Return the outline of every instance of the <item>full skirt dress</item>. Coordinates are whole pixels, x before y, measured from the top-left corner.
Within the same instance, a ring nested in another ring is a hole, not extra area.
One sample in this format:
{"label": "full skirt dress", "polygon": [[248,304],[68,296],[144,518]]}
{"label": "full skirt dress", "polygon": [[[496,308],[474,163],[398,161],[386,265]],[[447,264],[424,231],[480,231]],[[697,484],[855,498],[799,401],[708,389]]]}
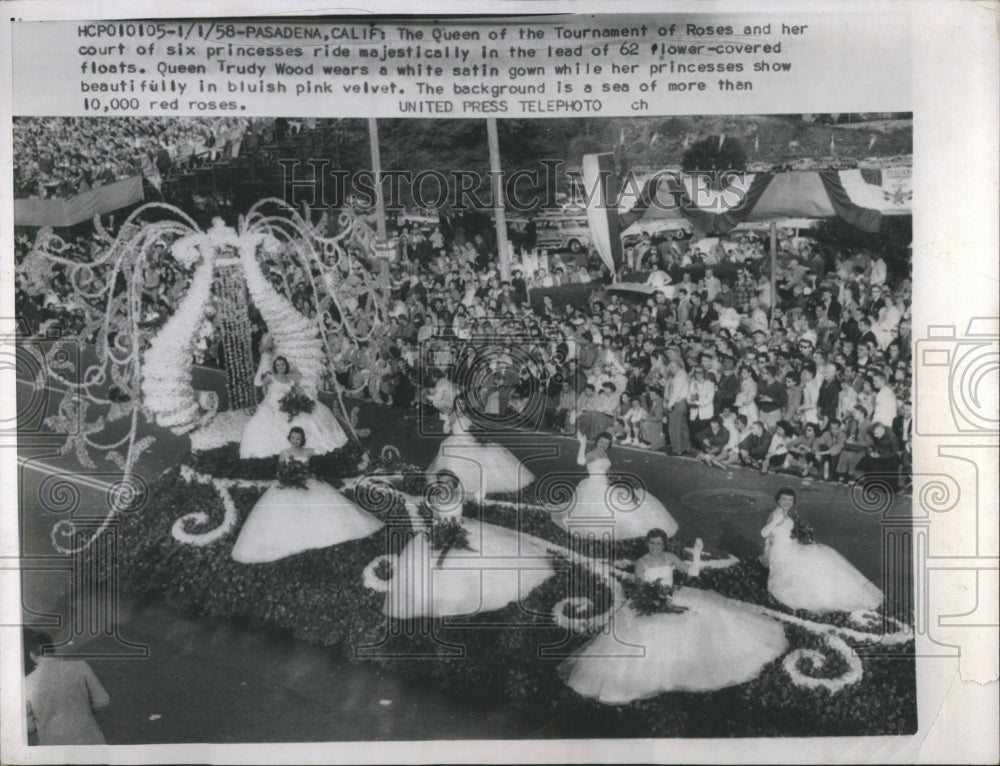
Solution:
{"label": "full skirt dress", "polygon": [[466,499],[484,500],[487,494],[516,492],[532,483],[536,477],[508,449],[496,444],[483,444],[470,434],[452,434],[442,442],[438,454],[426,471],[427,479],[433,482],[441,471],[450,472],[456,476],[463,489]]}
{"label": "full skirt dress", "polygon": [[434,549],[426,534],[420,533],[414,535],[395,561],[384,607],[385,614],[396,619],[455,616],[494,611],[521,600],[553,575],[548,553],[542,541],[514,530],[471,519],[462,519],[461,524],[467,529],[470,549],[452,549],[446,552]]}
{"label": "full skirt dress", "polygon": [[767,665],[784,654],[789,649],[783,625],[775,620],[755,612],[747,605],[703,589],[684,587],[676,592],[672,603],[688,611],[640,616],[627,604],[616,612],[609,626],[559,667],[560,677],[578,693],[603,703],[619,705],[673,691],[706,692],[745,683],[757,677]]}
{"label": "full skirt dress", "polygon": [[776,599],[791,608],[818,612],[872,610],[882,604],[884,597],[882,591],[862,574],[839,553],[831,547],[819,543],[801,544],[780,529],[773,539],[768,556],[769,573],[768,589]]}
{"label": "full skirt dress", "polygon": [[275,561],[310,549],[319,549],[370,536],[384,526],[380,520],[358,507],[330,485],[314,479],[308,479],[305,489],[275,486],[265,492],[251,511],[243,525],[232,551],[232,559],[242,563],[263,563]]}
{"label": "full skirt dress", "polygon": [[679,525],[663,504],[648,491],[640,490],[634,498],[630,496],[624,487],[618,487],[610,484],[606,475],[590,475],[577,485],[573,504],[567,513],[553,516],[553,520],[566,531],[584,536],[593,535],[600,536],[612,529],[615,539],[621,540],[645,536],[651,529],[660,528],[671,538],[677,533]]}

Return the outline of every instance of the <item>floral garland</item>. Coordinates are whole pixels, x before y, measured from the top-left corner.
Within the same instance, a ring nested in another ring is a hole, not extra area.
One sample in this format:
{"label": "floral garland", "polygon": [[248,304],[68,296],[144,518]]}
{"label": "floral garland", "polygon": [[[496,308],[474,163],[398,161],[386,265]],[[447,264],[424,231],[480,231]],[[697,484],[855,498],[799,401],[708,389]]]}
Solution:
{"label": "floral garland", "polygon": [[251,344],[252,333],[245,281],[238,260],[219,264],[218,274],[217,311],[215,322],[221,338],[225,363],[226,380],[230,407],[239,409],[256,406],[256,394],[253,382],[255,370]]}
{"label": "floral garland", "polygon": [[247,287],[254,302],[275,342],[275,355],[285,357],[293,368],[301,377],[300,382],[304,390],[313,395],[319,390],[324,371],[324,345],[321,339],[318,323],[300,314],[285,297],[279,294],[264,274],[257,260],[257,248],[262,247],[265,251],[276,249],[281,245],[274,238],[261,234],[247,234],[239,240],[239,256],[244,268]]}
{"label": "floral garland", "polygon": [[598,612],[593,593],[586,595],[571,595],[558,601],[551,610],[551,617],[555,625],[574,634],[591,634],[601,630],[609,623],[618,606],[626,601],[624,591],[619,579],[588,560],[573,554],[568,555],[557,551],[554,555],[555,561],[560,562],[567,567],[580,566],[606,584],[610,588],[611,596],[608,608]]}
{"label": "floral garland", "polygon": [[704,544],[702,538],[697,538],[695,544],[691,547],[683,550],[691,555],[691,562],[687,568],[687,576],[695,579],[703,570],[712,569],[724,569],[739,564],[739,558],[730,554],[723,556],[710,557],[705,560]]}
{"label": "floral garland", "polygon": [[289,422],[302,413],[311,414],[315,408],[315,400],[307,395],[298,385],[295,385],[280,399],[279,404],[280,411],[288,415]]}
{"label": "floral garland", "polygon": [[171,530],[172,537],[180,542],[200,547],[207,546],[228,535],[236,525],[237,517],[237,510],[230,493],[224,483],[218,480],[212,480],[211,483],[223,504],[225,515],[222,524],[207,533],[190,533],[186,530],[189,524],[202,525],[209,523],[210,519],[209,515],[202,511],[191,512],[177,519]]}
{"label": "floral garland", "polygon": [[583,596],[565,598],[557,602],[553,608],[552,613],[553,622],[558,626],[575,634],[586,634],[593,633],[601,629],[611,619],[612,609],[596,615],[583,617],[567,614],[568,609],[574,612],[584,612],[593,611],[595,604],[591,598]]}
{"label": "floral garland", "polygon": [[[211,293],[214,270],[214,251],[204,248],[201,260],[195,271],[189,290],[178,306],[177,310],[151,342],[145,356],[142,379],[143,402],[158,424],[178,434],[184,434],[203,424],[203,414],[193,387],[191,362],[194,350],[195,333],[202,320],[205,308]],[[184,258],[190,258],[194,248],[188,242],[174,248],[176,253],[184,253]]]}
{"label": "floral garland", "polygon": [[[157,244],[190,234],[196,223],[177,208],[161,203],[147,203],[131,213],[114,236],[103,227],[98,216],[94,217],[95,243],[101,250],[85,262],[70,256],[72,247],[46,227],[40,229],[30,256],[33,279],[47,272],[49,262],[64,267],[72,291],[66,302],[80,312],[78,328],[51,344],[43,356],[46,367],[45,376],[67,390],[64,398],[79,402],[79,421],[68,430],[59,423],[65,411],[46,426],[61,434],[68,434],[63,451],[74,450],[82,465],[93,468],[90,450],[98,450],[122,472],[122,483],[131,483],[137,461],[155,440],[154,436],[138,437],[139,418],[152,415],[142,404],[142,354],[148,333],[141,325],[146,294],[144,269]],[[88,525],[84,531],[71,518],[58,521],[51,532],[55,550],[67,554],[85,551],[102,535],[118,515],[119,507],[109,502],[107,515],[99,526]],[[73,362],[75,351],[82,346],[91,346],[97,359],[81,370]],[[159,220],[154,223],[140,223],[143,216],[154,210],[159,214],[164,210],[182,220]],[[96,422],[85,422],[86,403],[109,408]],[[103,424],[124,421],[125,435],[118,426],[113,436],[102,433]],[[27,280],[28,291],[40,284]],[[111,441],[99,441],[97,435],[110,436]]]}

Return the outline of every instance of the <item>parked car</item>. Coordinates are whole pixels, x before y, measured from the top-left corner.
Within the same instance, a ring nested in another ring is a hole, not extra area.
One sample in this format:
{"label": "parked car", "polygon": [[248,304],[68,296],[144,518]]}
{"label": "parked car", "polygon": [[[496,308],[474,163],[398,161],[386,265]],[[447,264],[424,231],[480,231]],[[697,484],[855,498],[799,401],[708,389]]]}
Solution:
{"label": "parked car", "polygon": [[536,228],[536,243],[538,248],[557,250],[568,250],[574,253],[578,253],[588,248],[591,244],[589,225],[586,218],[557,218],[545,216],[540,216],[535,220]]}

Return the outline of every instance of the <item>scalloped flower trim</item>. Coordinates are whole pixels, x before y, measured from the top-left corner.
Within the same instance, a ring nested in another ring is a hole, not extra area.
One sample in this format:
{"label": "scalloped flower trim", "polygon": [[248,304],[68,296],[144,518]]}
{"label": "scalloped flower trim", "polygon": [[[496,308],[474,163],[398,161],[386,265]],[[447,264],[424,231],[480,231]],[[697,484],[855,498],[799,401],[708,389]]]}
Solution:
{"label": "scalloped flower trim", "polygon": [[392,576],[386,579],[379,577],[377,573],[379,566],[386,562],[391,568],[394,575],[398,559],[395,554],[387,554],[376,557],[365,568],[362,575],[364,585],[371,590],[382,593],[388,592],[390,584],[392,580]]}
{"label": "scalloped flower trim", "polygon": [[823,689],[836,693],[848,686],[856,683],[863,678],[863,667],[861,659],[844,640],[834,635],[828,635],[827,645],[842,656],[848,662],[848,670],[841,676],[830,679],[813,677],[805,674],[799,668],[799,662],[806,659],[811,660],[816,669],[821,669],[827,660],[820,651],[809,649],[797,649],[787,654],[782,663],[784,670],[795,685],[812,690]]}

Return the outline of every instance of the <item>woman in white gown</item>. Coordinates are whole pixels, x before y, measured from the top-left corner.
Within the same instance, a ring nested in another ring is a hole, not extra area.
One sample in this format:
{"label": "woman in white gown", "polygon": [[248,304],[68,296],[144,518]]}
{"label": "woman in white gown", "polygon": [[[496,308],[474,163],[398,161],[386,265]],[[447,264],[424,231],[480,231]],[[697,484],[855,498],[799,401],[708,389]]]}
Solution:
{"label": "woman in white gown", "polygon": [[[352,540],[368,537],[383,527],[383,522],[359,508],[329,484],[307,477],[304,488],[285,486],[271,487],[261,496],[244,523],[232,551],[232,559],[242,563],[262,563],[275,561],[308,550],[328,547]],[[314,451],[305,447],[306,438],[302,427],[292,427],[286,440],[292,445],[280,454],[282,464],[292,461],[307,463]],[[279,482],[282,472],[279,468]]]}
{"label": "woman in white gown", "polygon": [[414,535],[394,562],[384,607],[385,615],[398,619],[467,615],[497,610],[525,598],[554,573],[543,541],[511,529],[461,517],[463,493],[459,478],[444,470],[437,476],[427,496],[436,524],[445,519],[456,519],[467,535],[467,547],[435,550],[428,533],[419,532]]}
{"label": "woman in white gown", "polygon": [[776,599],[790,608],[820,612],[868,610],[877,608],[884,600],[883,592],[865,577],[838,552],[826,545],[800,542],[795,535],[798,514],[793,507],[797,497],[793,489],[783,488],[777,493],[778,507],[773,511],[761,533],[765,540],[765,562],[769,566],[768,589]]}
{"label": "woman in white gown", "polygon": [[444,471],[456,476],[467,498],[482,502],[488,494],[511,492],[516,492],[532,483],[536,477],[508,449],[496,444],[482,444],[469,431],[472,422],[463,414],[462,399],[456,399],[454,412],[450,417],[450,434],[441,444],[437,455],[425,473],[430,482]]}
{"label": "woman in white gown", "polygon": [[[766,665],[784,654],[788,647],[782,624],[757,612],[749,605],[700,588],[685,586],[673,593],[672,605],[685,611],[639,615],[628,602],[617,609],[609,627],[560,666],[559,673],[566,683],[578,693],[606,704],[619,705],[673,691],[705,692],[745,683],[757,677]],[[674,570],[685,571],[685,565],[679,558],[665,551],[667,536],[663,530],[652,530],[647,534],[648,552],[636,562],[635,575],[643,582],[662,581],[672,586]]]}
{"label": "woman in white gown", "polygon": [[585,465],[589,475],[577,485],[573,505],[566,513],[553,516],[553,520],[562,528],[575,534],[604,534],[613,521],[614,537],[620,540],[644,536],[652,529],[663,529],[670,538],[678,531],[678,524],[660,501],[643,488],[634,493],[625,485],[611,485],[608,479],[611,462],[607,454],[613,438],[606,432],[598,435],[594,449],[587,453],[587,436],[578,432],[579,449],[577,459],[578,465]]}
{"label": "woman in white gown", "polygon": [[281,399],[296,386],[298,375],[291,370],[285,357],[278,356],[274,359],[271,372],[261,377],[266,393],[256,412],[245,428],[240,445],[240,458],[262,458],[279,454],[286,448],[283,436],[290,426],[303,429],[307,442],[316,454],[325,454],[346,445],[348,438],[331,410],[316,399],[312,413],[302,412],[291,418],[281,410]]}

